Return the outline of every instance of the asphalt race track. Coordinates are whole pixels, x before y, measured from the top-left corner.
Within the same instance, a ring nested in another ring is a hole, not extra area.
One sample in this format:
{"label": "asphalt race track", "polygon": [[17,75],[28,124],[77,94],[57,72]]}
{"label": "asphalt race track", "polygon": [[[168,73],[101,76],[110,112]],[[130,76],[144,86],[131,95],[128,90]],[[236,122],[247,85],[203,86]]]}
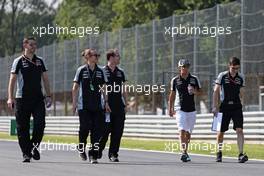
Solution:
{"label": "asphalt race track", "polygon": [[188,176],[190,175],[201,176],[258,176],[263,175],[264,171],[264,161],[251,160],[246,163],[241,164],[235,159],[223,158],[223,163],[216,163],[213,157],[191,155],[192,161],[188,163],[182,163],[179,159],[181,155],[169,153],[149,152],[144,151],[124,150],[120,150],[120,163],[112,163],[108,161],[106,150],[103,159],[99,160],[99,164],[93,165],[86,161],[81,161],[77,152],[71,151],[43,151],[41,154],[41,160],[37,161],[32,160],[32,163],[22,163],[22,159],[19,147],[17,143],[18,142],[0,141],[0,176],[70,176],[82,176],[86,175],[93,176],[119,176],[130,175],[136,176],[140,175],[145,176],[180,176]]}

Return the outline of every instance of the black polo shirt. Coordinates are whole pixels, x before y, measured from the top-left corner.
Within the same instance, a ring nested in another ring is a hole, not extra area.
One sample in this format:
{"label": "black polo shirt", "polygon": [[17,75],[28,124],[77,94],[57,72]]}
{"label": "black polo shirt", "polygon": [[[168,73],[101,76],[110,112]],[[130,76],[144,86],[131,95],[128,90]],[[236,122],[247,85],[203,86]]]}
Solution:
{"label": "black polo shirt", "polygon": [[222,103],[232,105],[241,104],[240,98],[239,93],[240,95],[240,88],[245,86],[245,82],[244,77],[242,74],[238,73],[233,77],[231,76],[229,71],[224,71],[226,72],[221,72],[218,76],[215,82],[217,84],[221,86],[220,97],[220,99]]}
{"label": "black polo shirt", "polygon": [[171,80],[171,91],[175,91],[176,92],[175,109],[176,110],[181,110],[185,112],[191,112],[195,111],[195,108],[194,95],[190,95],[188,92],[188,86],[189,84],[195,88],[196,89],[201,89],[201,85],[199,80],[196,76],[189,74],[187,78],[185,79],[183,78],[179,75],[175,77]]}
{"label": "black polo shirt", "polygon": [[[124,97],[123,99],[122,92],[122,86],[125,81],[126,83],[126,77],[124,71],[120,68],[118,67],[117,66],[113,72],[109,66],[104,66],[104,68],[108,81],[107,85],[110,85],[112,89],[112,90],[108,95],[108,99],[109,105],[113,113],[114,112],[119,112],[124,110],[125,104]],[[110,89],[109,90],[110,92]]]}
{"label": "black polo shirt", "polygon": [[106,82],[107,84],[107,78],[103,69],[96,65],[95,66],[94,70],[92,71],[87,64],[78,68],[76,74],[73,81],[80,85],[78,100],[78,110],[82,110],[85,109],[91,111],[99,111],[103,109],[104,107],[102,98],[102,94],[100,91],[100,86],[102,87]]}
{"label": "black polo shirt", "polygon": [[33,56],[32,60],[23,55],[14,60],[11,70],[11,73],[17,75],[17,83],[16,98],[33,99],[42,99],[43,97],[41,82],[42,73],[47,71],[47,68],[42,58],[35,55]]}

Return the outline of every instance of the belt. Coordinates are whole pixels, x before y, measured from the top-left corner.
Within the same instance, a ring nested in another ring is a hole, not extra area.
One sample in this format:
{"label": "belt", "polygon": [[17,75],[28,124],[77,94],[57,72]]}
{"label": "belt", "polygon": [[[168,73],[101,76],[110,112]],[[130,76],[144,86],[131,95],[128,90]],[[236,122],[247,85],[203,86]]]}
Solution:
{"label": "belt", "polygon": [[234,104],[234,101],[228,101],[227,104]]}
{"label": "belt", "polygon": [[224,101],[223,104],[231,105],[236,104],[240,104],[240,102],[236,101]]}

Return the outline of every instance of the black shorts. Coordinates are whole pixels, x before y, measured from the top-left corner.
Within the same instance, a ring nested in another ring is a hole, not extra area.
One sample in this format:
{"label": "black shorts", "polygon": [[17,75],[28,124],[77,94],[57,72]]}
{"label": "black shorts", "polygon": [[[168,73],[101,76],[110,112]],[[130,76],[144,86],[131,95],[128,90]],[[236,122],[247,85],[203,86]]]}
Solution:
{"label": "black shorts", "polygon": [[243,130],[243,114],[242,109],[234,109],[236,110],[226,111],[222,112],[223,114],[221,126],[221,132],[223,132],[228,131],[230,122],[232,118],[233,124],[233,129],[236,130],[236,128],[242,128]]}

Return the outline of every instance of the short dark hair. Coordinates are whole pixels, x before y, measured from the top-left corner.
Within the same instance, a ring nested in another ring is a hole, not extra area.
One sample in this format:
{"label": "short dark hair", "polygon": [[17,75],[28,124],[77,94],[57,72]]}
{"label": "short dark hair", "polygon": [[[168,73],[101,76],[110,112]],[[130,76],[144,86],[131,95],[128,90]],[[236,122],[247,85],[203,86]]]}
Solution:
{"label": "short dark hair", "polygon": [[36,38],[32,36],[28,36],[30,37],[24,37],[24,39],[23,39],[21,47],[22,47],[22,51],[24,51],[24,44],[28,43],[29,40],[33,40],[36,41]]}
{"label": "short dark hair", "polygon": [[87,51],[87,55],[88,53],[90,55],[92,51],[97,51],[93,48],[87,48],[85,49],[81,52],[82,57],[83,56],[84,57]]}
{"label": "short dark hair", "polygon": [[28,43],[29,40],[33,40],[36,41],[36,38],[32,36],[28,36],[30,37],[26,37],[23,39],[23,43]]}
{"label": "short dark hair", "polygon": [[240,65],[240,59],[236,57],[231,57],[229,60],[229,65]]}
{"label": "short dark hair", "polygon": [[111,57],[115,56],[115,50],[114,49],[110,49],[107,51],[107,52],[106,56],[108,62],[111,56],[113,56]]}

